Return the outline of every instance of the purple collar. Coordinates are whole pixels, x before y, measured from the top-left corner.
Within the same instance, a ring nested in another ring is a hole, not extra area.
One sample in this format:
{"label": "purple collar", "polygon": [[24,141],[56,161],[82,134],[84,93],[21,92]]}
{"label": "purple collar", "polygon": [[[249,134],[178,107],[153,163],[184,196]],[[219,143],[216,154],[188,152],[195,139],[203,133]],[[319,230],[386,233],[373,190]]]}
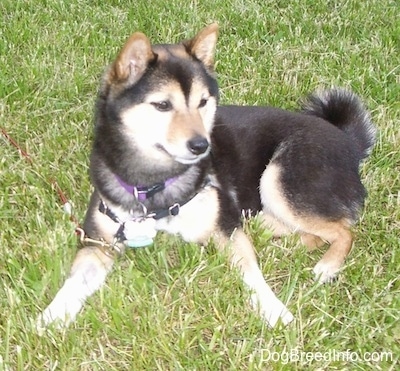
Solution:
{"label": "purple collar", "polygon": [[126,183],[118,176],[116,174],[116,178],[119,183],[128,193],[133,194],[136,199],[141,202],[153,196],[157,193],[163,190],[168,186],[174,182],[178,178],[171,178],[162,183],[157,183],[151,186],[133,186]]}

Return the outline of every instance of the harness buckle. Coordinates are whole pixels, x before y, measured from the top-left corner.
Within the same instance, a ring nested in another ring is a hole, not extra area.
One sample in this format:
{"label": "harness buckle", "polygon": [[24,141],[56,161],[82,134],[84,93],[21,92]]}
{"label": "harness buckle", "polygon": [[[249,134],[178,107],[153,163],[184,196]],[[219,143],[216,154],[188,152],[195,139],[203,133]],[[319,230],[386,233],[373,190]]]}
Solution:
{"label": "harness buckle", "polygon": [[147,187],[133,186],[133,190],[132,193],[135,198],[139,201],[144,201],[148,198],[152,197],[157,193],[165,189],[165,183],[158,183],[150,187]]}
{"label": "harness buckle", "polygon": [[176,203],[175,204],[168,208],[169,215],[172,216],[177,216],[179,214],[180,210],[180,204]]}

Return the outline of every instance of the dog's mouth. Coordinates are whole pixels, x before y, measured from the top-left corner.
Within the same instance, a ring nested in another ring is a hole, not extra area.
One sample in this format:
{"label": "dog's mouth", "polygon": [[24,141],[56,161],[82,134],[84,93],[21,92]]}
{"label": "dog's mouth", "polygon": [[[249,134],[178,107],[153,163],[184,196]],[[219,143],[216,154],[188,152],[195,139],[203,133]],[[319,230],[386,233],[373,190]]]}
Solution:
{"label": "dog's mouth", "polygon": [[156,148],[166,154],[175,161],[182,164],[186,165],[190,165],[198,163],[200,160],[208,156],[210,152],[210,148],[206,148],[208,149],[206,151],[202,153],[197,155],[189,152],[185,156],[177,155],[174,154],[169,151],[162,145],[158,143],[157,145],[156,143]]}

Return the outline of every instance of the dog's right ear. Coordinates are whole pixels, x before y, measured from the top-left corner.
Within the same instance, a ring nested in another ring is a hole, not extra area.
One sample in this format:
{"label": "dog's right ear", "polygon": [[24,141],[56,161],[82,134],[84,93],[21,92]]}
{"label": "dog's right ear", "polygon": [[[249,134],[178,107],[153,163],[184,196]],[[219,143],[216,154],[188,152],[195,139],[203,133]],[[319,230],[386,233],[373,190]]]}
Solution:
{"label": "dog's right ear", "polygon": [[155,58],[149,39],[142,33],[136,32],[129,38],[112,65],[111,70],[111,78],[114,82],[127,83],[134,83],[142,76],[149,62]]}

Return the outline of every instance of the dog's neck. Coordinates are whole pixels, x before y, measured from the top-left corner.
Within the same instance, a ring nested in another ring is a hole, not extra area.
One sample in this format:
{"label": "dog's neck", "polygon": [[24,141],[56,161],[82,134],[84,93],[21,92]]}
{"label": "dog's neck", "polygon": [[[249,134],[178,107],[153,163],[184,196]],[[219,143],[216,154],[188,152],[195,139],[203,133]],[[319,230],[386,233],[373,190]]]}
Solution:
{"label": "dog's neck", "polygon": [[155,194],[163,190],[170,185],[176,181],[177,177],[171,178],[168,179],[164,182],[157,183],[150,186],[135,185],[131,185],[123,181],[120,177],[116,175],[116,178],[119,184],[129,193],[135,196],[136,199],[141,202],[146,200],[151,197]]}

